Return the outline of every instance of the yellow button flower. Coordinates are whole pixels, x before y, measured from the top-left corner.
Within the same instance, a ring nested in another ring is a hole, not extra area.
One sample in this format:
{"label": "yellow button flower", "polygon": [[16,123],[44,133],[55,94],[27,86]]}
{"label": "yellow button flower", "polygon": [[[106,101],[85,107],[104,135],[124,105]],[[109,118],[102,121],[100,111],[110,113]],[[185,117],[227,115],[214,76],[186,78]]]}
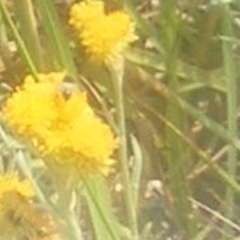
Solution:
{"label": "yellow button flower", "polygon": [[15,93],[8,99],[3,110],[4,116],[9,126],[13,128],[25,141],[36,148],[48,165],[63,173],[75,175],[83,177],[97,173],[108,174],[112,167],[114,161],[110,158],[117,146],[117,142],[112,133],[108,125],[103,122],[100,118],[96,116],[93,110],[88,103],[86,94],[82,92],[75,86],[67,97],[64,91],[64,73],[51,73],[46,75],[42,74],[38,74],[38,82],[31,76],[27,76],[22,87],[17,89]]}
{"label": "yellow button flower", "polygon": [[76,31],[82,45],[86,51],[92,58],[104,61],[105,63],[109,63],[115,60],[123,51],[129,44],[137,39],[136,35],[134,33],[134,25],[129,16],[125,12],[121,11],[117,11],[106,14],[104,10],[104,6],[102,1],[90,0],[73,5],[70,11],[70,18],[69,22],[73,27]]}
{"label": "yellow button flower", "polygon": [[24,219],[32,200],[34,196],[34,193],[29,182],[26,180],[19,180],[18,175],[15,173],[5,175],[0,174],[0,222],[1,236],[5,239],[19,239],[24,236],[26,236],[26,229],[24,228],[24,224],[23,219]]}

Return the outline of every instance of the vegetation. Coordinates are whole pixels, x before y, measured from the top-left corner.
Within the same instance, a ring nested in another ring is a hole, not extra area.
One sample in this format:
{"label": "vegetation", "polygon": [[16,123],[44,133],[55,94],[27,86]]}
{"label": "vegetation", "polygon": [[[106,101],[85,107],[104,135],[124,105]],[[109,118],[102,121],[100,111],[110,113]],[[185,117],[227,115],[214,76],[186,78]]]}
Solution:
{"label": "vegetation", "polygon": [[240,5],[237,0],[168,0],[130,0],[82,1],[78,6],[74,1],[60,0],[0,0],[0,97],[1,102],[0,121],[0,163],[1,169],[0,182],[0,239],[83,240],[218,240],[240,240],[239,204],[240,188],[238,175],[240,142],[238,131],[239,127],[239,59]]}

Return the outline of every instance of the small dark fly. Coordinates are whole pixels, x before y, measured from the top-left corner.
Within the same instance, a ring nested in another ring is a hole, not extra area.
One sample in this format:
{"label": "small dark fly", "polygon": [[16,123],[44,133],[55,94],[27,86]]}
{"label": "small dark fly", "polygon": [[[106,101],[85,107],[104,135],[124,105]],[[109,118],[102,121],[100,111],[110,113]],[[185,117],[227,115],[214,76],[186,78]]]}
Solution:
{"label": "small dark fly", "polygon": [[70,99],[73,93],[79,90],[78,87],[77,83],[76,82],[71,76],[67,75],[68,76],[65,76],[61,85],[59,86],[58,91],[58,92],[66,101]]}

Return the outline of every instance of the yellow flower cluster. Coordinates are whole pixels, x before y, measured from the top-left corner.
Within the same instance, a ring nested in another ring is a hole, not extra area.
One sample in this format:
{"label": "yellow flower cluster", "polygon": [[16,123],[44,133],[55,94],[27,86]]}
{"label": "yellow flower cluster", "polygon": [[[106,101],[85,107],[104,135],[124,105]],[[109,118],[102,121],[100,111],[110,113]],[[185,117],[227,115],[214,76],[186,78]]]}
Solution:
{"label": "yellow flower cluster", "polygon": [[30,183],[26,180],[19,180],[17,173],[13,173],[8,175],[0,175],[0,221],[1,237],[11,239],[15,237],[19,239],[27,233],[23,232],[27,229],[23,229],[22,220],[27,212],[30,204],[34,195],[33,189],[31,187]]}
{"label": "yellow flower cluster", "polygon": [[73,5],[70,12],[70,23],[76,31],[83,47],[84,47],[86,51],[92,58],[102,60],[106,63],[111,62],[116,59],[129,44],[130,43],[137,39],[136,35],[134,33],[134,25],[129,16],[125,12],[121,11],[117,11],[106,14],[104,10],[104,5],[102,1],[92,0],[87,0],[80,3]]}
{"label": "yellow flower cluster", "polygon": [[64,79],[65,75],[62,73],[51,73],[47,74],[38,74],[38,82],[30,75],[26,77],[23,86],[16,91],[7,101],[3,111],[7,123],[11,127],[23,138],[38,150],[42,155],[47,164],[52,167],[63,173],[85,177],[92,173],[97,173],[108,174],[114,161],[110,158],[117,146],[117,142],[112,133],[108,125],[103,122],[100,118],[96,116],[89,104],[88,105],[86,94],[80,91],[78,87],[74,86],[69,96],[65,96],[64,92]]}

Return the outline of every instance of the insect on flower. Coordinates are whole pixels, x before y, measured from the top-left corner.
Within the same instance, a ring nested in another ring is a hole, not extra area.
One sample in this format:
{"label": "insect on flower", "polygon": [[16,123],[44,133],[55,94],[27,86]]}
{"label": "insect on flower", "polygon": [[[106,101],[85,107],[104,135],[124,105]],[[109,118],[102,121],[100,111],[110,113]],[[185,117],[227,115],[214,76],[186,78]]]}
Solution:
{"label": "insect on flower", "polygon": [[66,100],[66,101],[70,99],[73,93],[79,91],[79,88],[76,82],[71,76],[68,75],[64,77],[62,84],[58,87],[57,91],[60,96],[65,100]]}
{"label": "insect on flower", "polygon": [[40,155],[52,171],[64,177],[69,175],[77,180],[94,175],[102,174],[106,176],[110,173],[116,160],[111,157],[118,146],[118,141],[108,124],[100,117],[96,113],[94,109],[89,103],[87,93],[83,85],[78,86],[78,80],[75,85],[68,77],[63,80],[66,72],[52,72],[48,74],[38,74],[39,81],[36,81],[32,75],[27,75],[22,86],[17,89],[7,100],[3,110],[4,119],[9,126]]}

